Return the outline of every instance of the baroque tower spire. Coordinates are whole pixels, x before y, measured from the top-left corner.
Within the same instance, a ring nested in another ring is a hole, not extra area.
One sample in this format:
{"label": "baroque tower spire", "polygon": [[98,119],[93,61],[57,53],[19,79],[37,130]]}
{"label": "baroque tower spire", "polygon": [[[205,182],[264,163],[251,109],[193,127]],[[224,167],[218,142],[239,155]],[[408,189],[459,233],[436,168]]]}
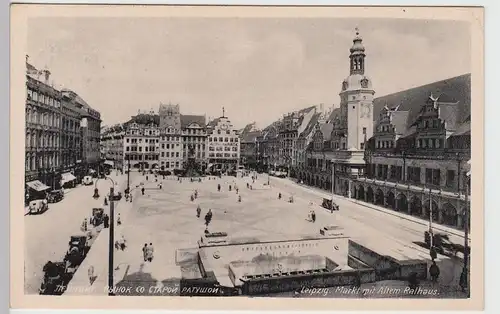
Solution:
{"label": "baroque tower spire", "polygon": [[362,43],[362,39],[359,34],[359,30],[356,26],[356,35],[353,40],[353,44],[350,50],[350,75],[359,74],[364,75],[365,60],[365,49]]}

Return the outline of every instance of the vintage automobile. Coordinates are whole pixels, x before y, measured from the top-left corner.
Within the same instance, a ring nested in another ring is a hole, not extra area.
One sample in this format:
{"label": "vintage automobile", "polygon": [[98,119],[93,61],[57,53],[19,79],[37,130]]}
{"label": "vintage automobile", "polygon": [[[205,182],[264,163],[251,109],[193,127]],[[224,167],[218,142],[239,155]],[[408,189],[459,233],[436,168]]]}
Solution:
{"label": "vintage automobile", "polygon": [[64,262],[66,263],[66,273],[70,274],[74,274],[81,263],[84,259],[89,249],[88,244],[88,240],[87,235],[74,235],[70,237],[69,248],[64,258]]}
{"label": "vintage automobile", "polygon": [[322,205],[322,207],[329,210],[338,211],[339,209],[339,208],[338,204],[334,203],[332,199],[323,198]]}
{"label": "vintage automobile", "polygon": [[116,193],[112,194],[114,195],[109,195],[109,199],[113,201],[117,201],[121,200],[122,196],[122,193],[120,192]]}
{"label": "vintage automobile", "polygon": [[92,216],[93,224],[94,226],[98,226],[103,223],[104,213],[104,209],[102,208],[93,208],[92,211]]}
{"label": "vintage automobile", "polygon": [[38,199],[36,200],[32,200],[29,204],[29,213],[32,214],[40,214],[44,212],[49,209],[47,199]]}
{"label": "vintage automobile", "polygon": [[65,262],[55,262],[48,261],[43,267],[44,274],[41,285],[39,289],[39,294],[44,295],[63,295],[65,286],[68,280],[68,276],[66,272]]}
{"label": "vintage automobile", "polygon": [[56,203],[60,201],[64,198],[64,190],[60,189],[62,190],[53,190],[48,193],[47,199],[48,203]]}
{"label": "vintage automobile", "polygon": [[82,181],[83,185],[91,185],[93,184],[93,180],[92,176],[85,176]]}
{"label": "vintage automobile", "polygon": [[[464,245],[460,244],[454,243],[450,240],[448,234],[439,232],[434,232],[432,239],[432,244],[438,253],[442,254],[455,255],[459,252],[464,253],[465,249]],[[431,234],[427,231],[425,231],[424,236],[425,243],[428,247],[430,246]],[[468,250],[470,254],[470,246]]]}

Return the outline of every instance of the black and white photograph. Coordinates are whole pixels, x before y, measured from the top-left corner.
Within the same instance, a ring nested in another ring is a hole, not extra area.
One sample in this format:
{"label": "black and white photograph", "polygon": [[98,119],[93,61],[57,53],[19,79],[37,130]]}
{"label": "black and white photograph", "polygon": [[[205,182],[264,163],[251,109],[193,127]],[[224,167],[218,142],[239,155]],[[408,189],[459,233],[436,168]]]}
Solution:
{"label": "black and white photograph", "polygon": [[[482,171],[482,135],[481,124],[484,103],[472,94],[483,92],[476,80],[484,71],[473,58],[482,26],[470,21],[484,17],[480,8],[462,8],[460,14],[471,18],[451,18],[439,8],[428,8],[429,18],[411,12],[372,17],[365,15],[373,8],[351,8],[348,14],[271,14],[277,10],[260,8],[261,15],[247,15],[244,7],[218,15],[176,14],[167,7],[145,7],[132,14],[117,14],[119,6],[104,8],[88,6],[56,7],[37,5],[24,20],[20,49],[16,50],[18,81],[24,132],[10,135],[23,151],[16,153],[16,188],[24,195],[11,210],[22,236],[10,242],[22,252],[16,266],[24,265],[21,283],[24,296],[48,301],[73,297],[112,297],[106,301],[113,306],[130,297],[196,297],[226,300],[233,298],[290,300],[311,299],[340,299],[351,304],[358,299],[400,299],[425,304],[429,299],[458,304],[482,297],[483,270]],[[18,15],[32,6],[20,5]],[[473,184],[474,168],[479,173]]]}

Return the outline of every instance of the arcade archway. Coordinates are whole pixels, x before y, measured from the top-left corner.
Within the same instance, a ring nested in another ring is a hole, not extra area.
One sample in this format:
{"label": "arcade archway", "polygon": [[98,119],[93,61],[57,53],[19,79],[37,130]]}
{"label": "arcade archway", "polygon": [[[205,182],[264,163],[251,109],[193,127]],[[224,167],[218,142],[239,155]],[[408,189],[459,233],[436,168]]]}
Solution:
{"label": "arcade archway", "polygon": [[373,203],[374,199],[374,193],[372,188],[370,187],[368,187],[367,192],[367,202],[372,203]]}
{"label": "arcade archway", "polygon": [[397,197],[396,211],[405,212],[407,211],[408,205],[407,199],[405,194],[400,193]]}
{"label": "arcade archway", "polygon": [[395,196],[393,192],[388,192],[386,198],[386,204],[388,208],[394,209],[395,207]]}
{"label": "arcade archway", "polygon": [[[433,221],[437,221],[439,216],[438,214],[439,210],[440,210],[436,201],[432,200],[432,219]],[[424,218],[429,219],[430,215],[430,210],[431,202],[430,204],[429,200],[425,200],[423,206],[423,214]]]}
{"label": "arcade archway", "polygon": [[363,186],[361,184],[359,187],[358,185],[357,194],[357,199],[359,200],[363,200],[364,202],[365,194],[365,190]]}
{"label": "arcade archway", "polygon": [[384,198],[384,194],[382,190],[381,189],[377,189],[376,191],[375,198],[375,203],[376,205],[385,206]]}
{"label": "arcade archway", "polygon": [[447,225],[456,227],[457,225],[457,211],[455,207],[449,203],[445,203],[442,208],[442,223]]}
{"label": "arcade archway", "polygon": [[421,200],[419,197],[415,196],[413,196],[410,201],[410,214],[414,216],[421,216],[422,212],[422,205]]}

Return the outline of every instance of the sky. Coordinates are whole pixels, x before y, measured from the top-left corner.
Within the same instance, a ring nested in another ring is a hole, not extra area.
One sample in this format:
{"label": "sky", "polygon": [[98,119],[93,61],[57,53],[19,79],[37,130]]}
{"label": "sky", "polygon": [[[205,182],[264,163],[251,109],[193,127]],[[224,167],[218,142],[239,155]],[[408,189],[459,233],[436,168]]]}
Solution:
{"label": "sky", "polygon": [[125,122],[139,111],[157,111],[160,103],[180,104],[182,114],[199,114],[214,118],[222,115],[222,106],[235,127],[240,128],[255,121],[258,127],[263,128],[280,118],[284,113],[323,103],[325,108],[339,107],[341,83],[349,74],[349,51],[358,26],[366,50],[365,73],[371,80],[377,97],[471,72],[470,26],[465,22],[398,19],[274,18],[127,18],[51,17],[30,19],[28,26],[28,48],[29,62],[39,69],[48,68],[55,87],[68,88],[78,93],[92,108],[100,111],[103,125]]}

